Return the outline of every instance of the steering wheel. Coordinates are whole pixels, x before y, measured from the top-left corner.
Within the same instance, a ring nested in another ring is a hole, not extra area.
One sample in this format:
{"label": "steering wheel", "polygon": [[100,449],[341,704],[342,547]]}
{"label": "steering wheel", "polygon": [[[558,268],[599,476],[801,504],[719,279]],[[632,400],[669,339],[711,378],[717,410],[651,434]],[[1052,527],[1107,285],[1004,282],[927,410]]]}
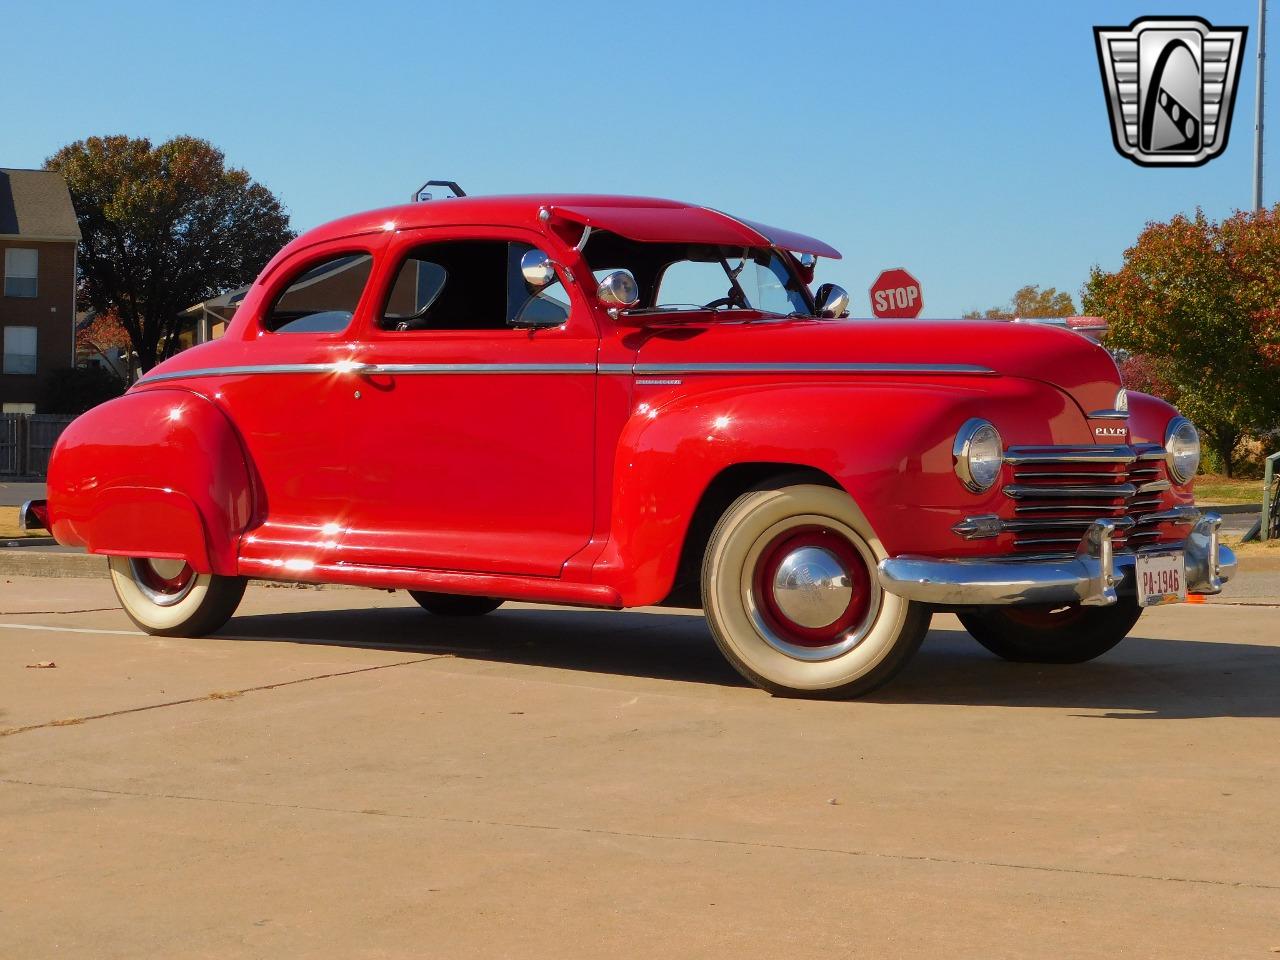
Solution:
{"label": "steering wheel", "polygon": [[726,296],[710,302],[703,305],[702,309],[716,309],[720,307],[727,307],[734,306],[737,301],[735,297],[730,296]]}

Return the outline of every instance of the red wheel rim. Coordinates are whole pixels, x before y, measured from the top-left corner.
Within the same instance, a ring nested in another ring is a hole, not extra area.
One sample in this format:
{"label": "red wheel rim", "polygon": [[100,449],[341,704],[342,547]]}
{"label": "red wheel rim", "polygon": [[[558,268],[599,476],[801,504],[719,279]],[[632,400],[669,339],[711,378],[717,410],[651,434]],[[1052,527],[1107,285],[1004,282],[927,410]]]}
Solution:
{"label": "red wheel rim", "polygon": [[194,586],[197,576],[193,568],[183,561],[145,558],[135,558],[130,561],[134,580],[138,587],[152,602],[162,606],[172,605],[183,599]]}
{"label": "red wheel rim", "polygon": [[[784,531],[767,544],[757,560],[752,582],[752,589],[759,613],[765,625],[784,641],[799,647],[820,648],[832,645],[865,620],[871,605],[872,587],[870,572],[859,550],[841,534],[820,525],[809,525]],[[795,552],[805,548],[818,548],[834,557],[847,575],[851,591],[847,605],[835,620],[823,626],[811,627],[796,622],[783,611],[774,592],[775,579],[783,562]]]}

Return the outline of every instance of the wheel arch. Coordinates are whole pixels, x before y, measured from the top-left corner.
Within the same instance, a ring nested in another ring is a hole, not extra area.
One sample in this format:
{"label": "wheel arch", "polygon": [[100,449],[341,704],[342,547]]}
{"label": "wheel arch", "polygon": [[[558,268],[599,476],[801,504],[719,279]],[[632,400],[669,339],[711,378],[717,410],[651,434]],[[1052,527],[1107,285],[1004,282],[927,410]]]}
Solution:
{"label": "wheel arch", "polygon": [[749,461],[727,465],[711,478],[702,491],[685,530],[672,588],[661,605],[700,607],[698,580],[703,556],[712,532],[719,519],[738,497],[750,491],[799,484],[812,484],[841,489],[839,482],[824,470],[802,463],[779,461]]}

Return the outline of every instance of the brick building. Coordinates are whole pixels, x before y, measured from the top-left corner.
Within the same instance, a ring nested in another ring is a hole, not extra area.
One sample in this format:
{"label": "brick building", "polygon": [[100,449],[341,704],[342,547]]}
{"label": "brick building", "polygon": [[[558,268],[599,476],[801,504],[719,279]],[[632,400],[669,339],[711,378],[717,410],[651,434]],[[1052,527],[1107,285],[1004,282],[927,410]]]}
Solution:
{"label": "brick building", "polygon": [[0,408],[7,413],[36,412],[44,383],[50,372],[75,365],[74,331],[77,248],[81,235],[67,186],[59,174],[44,171],[0,168],[0,265],[3,269],[3,287],[0,291],[0,334],[3,344],[3,361],[0,367]]}

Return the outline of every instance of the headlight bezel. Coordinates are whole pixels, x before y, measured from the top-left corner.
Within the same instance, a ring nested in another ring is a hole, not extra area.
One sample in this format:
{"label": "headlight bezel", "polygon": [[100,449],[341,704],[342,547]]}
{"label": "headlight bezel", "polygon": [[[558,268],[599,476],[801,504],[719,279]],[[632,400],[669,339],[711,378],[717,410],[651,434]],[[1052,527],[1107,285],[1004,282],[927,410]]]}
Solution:
{"label": "headlight bezel", "polygon": [[[1171,420],[1166,428],[1164,442],[1166,466],[1171,480],[1177,485],[1189,484],[1196,474],[1201,458],[1201,444],[1199,435],[1193,423],[1185,417],[1177,416]],[[1185,431],[1189,431],[1195,446],[1195,458],[1188,471],[1181,470],[1177,464],[1178,455],[1174,453],[1173,443],[1182,433],[1182,440],[1186,439]]]}
{"label": "headlight bezel", "polygon": [[[1002,438],[997,428],[990,421],[980,418],[970,418],[960,427],[953,444],[953,467],[964,488],[975,494],[986,493],[999,483],[1004,461],[1004,447]],[[985,483],[980,470],[975,474],[973,462],[974,451],[993,441],[996,449],[995,468]]]}

